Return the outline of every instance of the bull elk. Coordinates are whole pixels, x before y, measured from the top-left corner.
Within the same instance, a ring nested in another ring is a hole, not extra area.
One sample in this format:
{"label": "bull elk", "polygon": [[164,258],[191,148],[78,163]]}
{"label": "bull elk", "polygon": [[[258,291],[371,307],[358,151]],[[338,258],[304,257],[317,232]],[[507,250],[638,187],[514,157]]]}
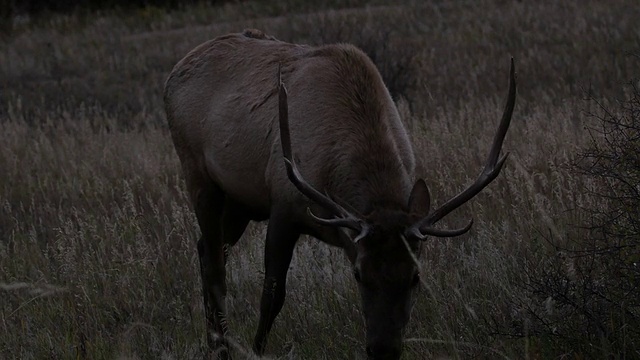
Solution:
{"label": "bull elk", "polygon": [[246,30],[242,33],[222,36],[201,44],[190,52],[174,67],[165,84],[164,99],[169,126],[202,234],[197,245],[200,264],[209,348],[222,358],[228,357],[225,315],[225,266],[228,248],[239,240],[249,221],[269,220],[265,248],[265,275],[260,308],[260,319],[252,350],[259,355],[264,353],[267,336],[284,303],[287,274],[295,244],[301,234],[308,234],[328,244],[343,248],[352,266],[360,293],[366,329],[366,349],[369,359],[399,359],[402,349],[402,332],[409,319],[414,291],[419,281],[418,267],[414,259],[420,255],[422,242],[428,237],[452,237],[467,233],[473,221],[458,229],[435,228],[438,221],[471,199],[498,176],[508,154],[499,157],[515,104],[516,90],[514,66],[512,58],[507,103],[484,168],[474,183],[436,209],[430,211],[430,193],[423,179],[415,180],[415,160],[411,144],[396,107],[374,64],[362,51],[351,45],[341,44],[315,47],[282,42],[257,30]]}

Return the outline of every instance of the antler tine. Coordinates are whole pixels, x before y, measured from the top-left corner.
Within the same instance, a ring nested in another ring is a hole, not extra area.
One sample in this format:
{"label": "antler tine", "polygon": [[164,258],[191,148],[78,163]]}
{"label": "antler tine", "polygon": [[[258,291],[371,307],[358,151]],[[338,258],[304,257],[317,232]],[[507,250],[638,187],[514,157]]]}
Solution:
{"label": "antler tine", "polygon": [[498,176],[509,154],[507,153],[498,159],[502,146],[505,137],[509,127],[515,105],[516,95],[516,85],[514,61],[511,57],[511,62],[508,97],[500,124],[494,138],[492,146],[488,156],[483,170],[472,184],[414,225],[409,231],[415,236],[417,231],[424,236],[431,235],[439,237],[451,237],[460,235],[465,233],[471,228],[472,220],[468,225],[463,228],[455,230],[440,230],[432,228],[431,226],[448,214],[460,206],[474,197]]}
{"label": "antler tine", "polygon": [[352,214],[337,203],[314,188],[313,186],[306,182],[300,173],[293,159],[288,118],[288,113],[287,90],[281,78],[281,68],[279,63],[278,70],[279,104],[279,116],[280,136],[285,165],[289,179],[299,191],[313,201],[330,211],[337,218],[333,219],[325,219],[315,216],[308,208],[308,212],[315,221],[323,225],[346,227],[362,233],[367,228],[362,220]]}
{"label": "antler tine", "polygon": [[[507,101],[499,127],[495,135],[493,143],[485,168],[487,168],[491,163],[495,164],[502,147],[503,142],[509,127],[515,105],[516,95],[516,84],[514,60],[512,56],[510,63],[510,68],[509,89]],[[510,153],[506,153],[498,163],[498,169],[501,169],[502,165]]]}
{"label": "antler tine", "polygon": [[[359,219],[355,219],[355,223],[354,222],[354,218],[342,218],[326,219],[318,217],[314,214],[313,214],[309,208],[307,208],[307,212],[309,216],[313,218],[316,222],[322,225],[331,226],[346,227],[359,232],[359,233],[354,239],[353,237],[353,242],[357,243],[363,238],[370,232],[371,226],[365,222]],[[353,224],[358,224],[359,228],[355,228]]]}
{"label": "antler tine", "polygon": [[466,226],[458,229],[437,229],[430,227],[423,229],[422,230],[415,226],[411,227],[407,232],[407,234],[414,238],[421,240],[425,240],[428,236],[443,237],[456,237],[461,235],[469,231],[473,225],[473,221],[474,220],[470,219]]}

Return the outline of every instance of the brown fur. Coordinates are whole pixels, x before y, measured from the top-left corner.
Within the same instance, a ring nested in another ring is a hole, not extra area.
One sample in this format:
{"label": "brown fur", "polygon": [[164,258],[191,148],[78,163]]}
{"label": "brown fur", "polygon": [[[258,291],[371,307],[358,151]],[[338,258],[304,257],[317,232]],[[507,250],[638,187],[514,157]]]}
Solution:
{"label": "brown fur", "polygon": [[[409,317],[408,296],[415,283],[408,283],[417,270],[397,231],[416,221],[417,215],[408,215],[415,164],[412,148],[395,106],[375,66],[363,52],[352,45],[342,44],[313,47],[284,43],[257,30],[246,30],[241,34],[224,35],[196,47],[175,66],[166,82],[164,98],[169,125],[202,232],[198,246],[202,275],[209,346],[214,349],[224,347],[224,321],[226,285],[223,249],[237,242],[248,221],[270,219],[265,256],[266,269],[260,320],[253,350],[260,355],[264,351],[267,334],[284,301],[284,285],[293,247],[300,233],[310,234],[330,244],[344,247],[356,269],[368,269],[362,280],[368,284],[362,291],[367,325],[368,351],[372,358],[396,358],[401,352],[401,331]],[[312,203],[291,184],[284,167],[278,119],[278,85],[275,72],[280,65],[283,81],[289,90],[288,108],[290,133],[296,161],[306,180],[315,188],[324,191],[362,216],[378,223],[371,236],[358,247],[341,228],[318,225],[305,211],[311,207],[316,214],[331,216],[326,210]],[[399,299],[384,299],[383,294],[400,289]],[[385,310],[397,313],[391,322],[383,321]],[[396,218],[400,223],[388,223]]]}
{"label": "brown fur", "polygon": [[255,213],[254,220],[266,219],[274,203],[283,202],[296,209],[292,212],[301,215],[299,222],[315,229],[304,211],[311,204],[290,184],[283,166],[277,118],[277,95],[276,71],[278,64],[282,64],[283,80],[290,92],[289,106],[292,140],[301,171],[311,184],[350,205],[362,214],[367,214],[380,204],[392,208],[404,208],[412,185],[415,163],[411,146],[394,104],[375,66],[363,52],[351,45],[329,45],[317,48],[284,43],[255,30],[248,30],[241,34],[225,35],[200,45],[175,66],[166,83],[165,99],[169,123],[179,157],[189,167],[184,169],[188,176],[209,176],[231,196]]}
{"label": "brown fur", "polygon": [[460,229],[444,230],[432,227],[438,220],[473,197],[497,177],[507,156],[498,157],[515,103],[515,72],[512,59],[508,102],[484,170],[472,185],[429,214],[430,194],[423,180],[414,181],[415,160],[411,145],[396,108],[375,66],[364,53],[352,45],[342,44],[313,47],[282,42],[257,30],[247,30],[243,33],[222,36],[198,46],[174,67],[165,85],[165,105],[171,132],[202,233],[198,243],[209,346],[213,349],[225,348],[225,248],[236,243],[250,220],[269,220],[265,248],[265,276],[258,329],[254,342],[254,352],[264,353],[267,335],[284,302],[287,272],[295,244],[302,233],[309,234],[327,243],[344,248],[352,264],[360,292],[367,333],[367,353],[370,359],[398,359],[402,351],[402,332],[409,319],[414,291],[419,280],[416,258],[420,255],[421,242],[428,235],[447,237],[463,234],[470,229],[472,222]]}

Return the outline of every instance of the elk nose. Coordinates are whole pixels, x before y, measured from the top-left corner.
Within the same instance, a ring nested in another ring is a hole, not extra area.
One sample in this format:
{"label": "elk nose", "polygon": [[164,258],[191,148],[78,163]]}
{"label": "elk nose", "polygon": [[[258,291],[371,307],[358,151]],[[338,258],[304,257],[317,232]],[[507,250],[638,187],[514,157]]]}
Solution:
{"label": "elk nose", "polygon": [[401,352],[401,347],[396,346],[389,344],[378,343],[378,344],[367,345],[366,350],[369,360],[396,360],[400,358]]}

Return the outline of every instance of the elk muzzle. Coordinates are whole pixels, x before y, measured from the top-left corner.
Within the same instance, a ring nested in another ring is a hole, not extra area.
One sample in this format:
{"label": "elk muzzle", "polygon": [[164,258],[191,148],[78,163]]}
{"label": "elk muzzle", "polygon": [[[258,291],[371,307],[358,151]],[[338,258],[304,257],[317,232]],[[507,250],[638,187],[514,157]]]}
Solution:
{"label": "elk muzzle", "polygon": [[393,293],[378,291],[376,292],[361,288],[361,292],[367,335],[367,342],[366,351],[369,360],[395,360],[399,359],[402,352],[402,342],[404,329],[409,320],[412,304],[412,291],[404,291]]}

